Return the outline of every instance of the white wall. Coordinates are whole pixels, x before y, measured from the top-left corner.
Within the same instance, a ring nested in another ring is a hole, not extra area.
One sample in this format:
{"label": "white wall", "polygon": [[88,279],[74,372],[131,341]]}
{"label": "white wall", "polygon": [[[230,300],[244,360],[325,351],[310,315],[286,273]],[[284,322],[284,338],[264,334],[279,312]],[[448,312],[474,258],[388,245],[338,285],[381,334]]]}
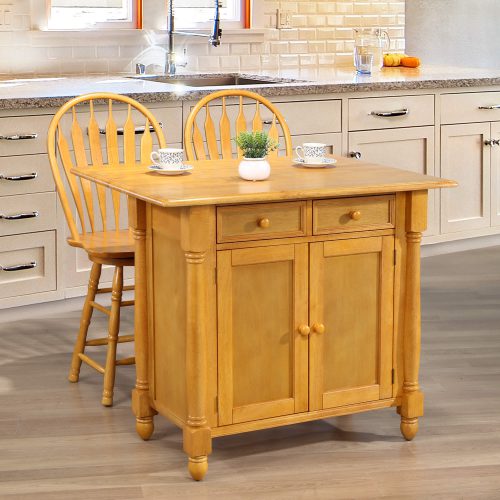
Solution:
{"label": "white wall", "polygon": [[500,0],[407,0],[406,7],[406,42],[407,52],[420,56],[425,63],[459,66],[500,68]]}
{"label": "white wall", "polygon": [[[399,49],[404,48],[404,1],[398,0],[280,0],[254,0],[263,3],[263,27],[266,33],[256,40],[241,39],[224,37],[220,48],[210,48],[205,42],[188,46],[189,68],[195,70],[252,71],[352,64],[353,27],[381,27],[388,30],[393,40],[393,47]],[[164,0],[144,0],[144,23],[152,30],[107,33],[53,33],[26,29],[26,23],[9,32],[0,31],[0,74],[69,74],[124,73],[133,71],[136,62],[157,65],[160,69],[164,63],[165,37],[158,37],[156,29],[166,27],[164,9],[155,6],[165,4]],[[31,11],[28,0],[13,0],[14,8],[24,10],[18,13],[25,21],[27,9],[31,15],[31,25],[38,25],[45,0],[31,0]],[[293,28],[289,30],[276,30],[276,11],[279,7],[291,11]]]}

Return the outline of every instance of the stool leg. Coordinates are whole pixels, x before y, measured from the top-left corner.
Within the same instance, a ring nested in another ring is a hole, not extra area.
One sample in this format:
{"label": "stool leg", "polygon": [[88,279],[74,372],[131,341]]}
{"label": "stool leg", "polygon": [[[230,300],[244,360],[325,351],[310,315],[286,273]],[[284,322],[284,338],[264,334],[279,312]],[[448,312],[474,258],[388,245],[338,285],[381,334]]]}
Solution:
{"label": "stool leg", "polygon": [[116,266],[115,269],[112,286],[111,311],[109,320],[107,353],[104,376],[104,386],[102,400],[103,406],[112,406],[113,402],[113,393],[115,376],[117,343],[120,325],[120,311],[123,288],[123,266]]}
{"label": "stool leg", "polygon": [[93,312],[93,307],[89,304],[96,299],[95,298],[99,283],[102,265],[94,262],[91,269],[87,294],[82,311],[79,331],[74,348],[68,380],[74,383],[78,382],[81,364],[82,362],[78,354],[83,354],[85,347],[86,339]]}

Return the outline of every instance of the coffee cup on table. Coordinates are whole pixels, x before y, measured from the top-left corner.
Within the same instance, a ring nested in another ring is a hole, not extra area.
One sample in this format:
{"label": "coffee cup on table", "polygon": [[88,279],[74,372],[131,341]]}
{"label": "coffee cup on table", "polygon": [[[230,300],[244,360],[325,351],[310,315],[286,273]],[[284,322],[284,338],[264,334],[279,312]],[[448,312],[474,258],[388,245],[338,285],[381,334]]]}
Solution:
{"label": "coffee cup on table", "polygon": [[150,157],[154,164],[162,168],[178,167],[178,166],[182,165],[183,160],[184,150],[177,148],[164,148],[152,152]]}
{"label": "coffee cup on table", "polygon": [[[305,143],[301,146],[296,146],[296,153],[298,158],[308,164],[320,164],[324,162],[326,157],[327,151],[327,145],[322,143]],[[301,150],[304,156],[300,155]]]}

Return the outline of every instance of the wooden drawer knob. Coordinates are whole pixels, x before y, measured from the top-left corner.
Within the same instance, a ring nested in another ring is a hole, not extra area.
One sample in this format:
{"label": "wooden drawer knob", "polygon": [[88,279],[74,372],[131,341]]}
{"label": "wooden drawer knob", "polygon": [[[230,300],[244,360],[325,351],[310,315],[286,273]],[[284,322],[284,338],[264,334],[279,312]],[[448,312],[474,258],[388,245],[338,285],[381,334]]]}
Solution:
{"label": "wooden drawer knob", "polygon": [[264,229],[270,227],[270,220],[267,218],[260,218],[257,223],[259,227]]}
{"label": "wooden drawer knob", "polygon": [[349,213],[350,218],[353,220],[360,220],[361,216],[361,212],[357,210],[354,210]]}
{"label": "wooden drawer knob", "polygon": [[323,334],[325,332],[325,328],[324,324],[319,323],[315,323],[312,327],[312,331],[319,334]]}
{"label": "wooden drawer knob", "polygon": [[298,328],[299,333],[304,336],[306,336],[310,334],[310,327],[307,325],[300,325]]}

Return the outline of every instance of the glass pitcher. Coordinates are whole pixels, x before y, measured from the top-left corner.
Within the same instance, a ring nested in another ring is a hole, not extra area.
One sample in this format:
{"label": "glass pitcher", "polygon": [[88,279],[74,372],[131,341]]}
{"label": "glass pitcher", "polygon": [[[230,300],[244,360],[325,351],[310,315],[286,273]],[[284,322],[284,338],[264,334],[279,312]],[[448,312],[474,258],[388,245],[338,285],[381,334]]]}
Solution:
{"label": "glass pitcher", "polygon": [[391,41],[389,35],[386,31],[379,28],[356,28],[354,31],[354,61],[356,69],[359,71],[359,61],[363,58],[359,56],[373,54],[373,67],[376,71],[383,66],[383,52],[389,49]]}

